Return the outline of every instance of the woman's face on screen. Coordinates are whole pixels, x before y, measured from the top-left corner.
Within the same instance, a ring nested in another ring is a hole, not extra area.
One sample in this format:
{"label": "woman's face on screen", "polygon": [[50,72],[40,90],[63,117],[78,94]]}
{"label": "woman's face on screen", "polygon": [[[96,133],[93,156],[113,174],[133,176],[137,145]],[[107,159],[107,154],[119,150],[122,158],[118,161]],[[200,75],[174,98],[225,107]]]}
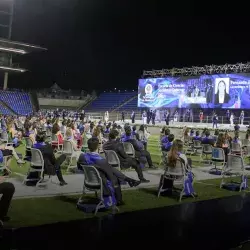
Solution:
{"label": "woman's face on screen", "polygon": [[225,90],[225,83],[223,82],[219,82],[218,88],[220,93],[224,92]]}

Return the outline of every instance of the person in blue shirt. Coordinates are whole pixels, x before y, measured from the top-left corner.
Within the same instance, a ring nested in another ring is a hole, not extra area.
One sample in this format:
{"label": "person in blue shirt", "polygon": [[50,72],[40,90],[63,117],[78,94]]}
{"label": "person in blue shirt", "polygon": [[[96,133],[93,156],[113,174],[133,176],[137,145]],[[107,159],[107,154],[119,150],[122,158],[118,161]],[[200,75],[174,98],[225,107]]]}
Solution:
{"label": "person in blue shirt", "polygon": [[202,140],[202,144],[210,144],[210,145],[214,146],[214,139],[210,137],[210,133],[208,129],[207,131],[206,129],[205,136]]}
{"label": "person in blue shirt", "polygon": [[164,131],[165,135],[163,136],[161,140],[161,144],[167,143],[168,141],[168,137],[170,134],[170,130],[169,129],[165,129]]}
{"label": "person in blue shirt", "polygon": [[200,140],[201,142],[202,139],[200,135],[199,131],[196,131],[196,134],[193,138],[193,140]]}
{"label": "person in blue shirt", "polygon": [[173,144],[174,139],[174,135],[172,134],[171,133],[168,137],[168,142],[167,143],[163,143],[162,146],[162,151],[168,152],[168,150],[169,152]]}
{"label": "person in blue shirt", "polygon": [[240,129],[240,127],[238,123],[236,123],[234,127],[235,131],[239,131]]}

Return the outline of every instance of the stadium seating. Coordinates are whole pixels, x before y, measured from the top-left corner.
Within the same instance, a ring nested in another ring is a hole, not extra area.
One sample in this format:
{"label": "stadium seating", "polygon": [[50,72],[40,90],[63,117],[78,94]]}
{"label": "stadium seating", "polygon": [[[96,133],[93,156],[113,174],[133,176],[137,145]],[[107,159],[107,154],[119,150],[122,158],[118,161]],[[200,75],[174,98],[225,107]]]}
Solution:
{"label": "stadium seating", "polygon": [[30,97],[28,93],[20,92],[6,91],[0,90],[0,100],[6,104],[8,106],[15,112],[20,115],[27,115],[32,113],[33,112],[32,107],[32,105]]}
{"label": "stadium seating", "polygon": [[110,111],[116,108],[123,103],[131,98],[136,95],[136,92],[118,92],[114,93],[103,93],[87,107],[86,106],[85,111],[96,111],[94,110],[103,111]]}
{"label": "stadium seating", "polygon": [[126,111],[130,110],[134,110],[134,111],[138,109],[137,104],[138,106],[138,98],[136,98],[132,99],[132,100],[128,102],[124,105],[119,108],[119,110],[126,110]]}
{"label": "stadium seating", "polygon": [[13,114],[10,110],[0,103],[0,114],[5,115],[13,115]]}

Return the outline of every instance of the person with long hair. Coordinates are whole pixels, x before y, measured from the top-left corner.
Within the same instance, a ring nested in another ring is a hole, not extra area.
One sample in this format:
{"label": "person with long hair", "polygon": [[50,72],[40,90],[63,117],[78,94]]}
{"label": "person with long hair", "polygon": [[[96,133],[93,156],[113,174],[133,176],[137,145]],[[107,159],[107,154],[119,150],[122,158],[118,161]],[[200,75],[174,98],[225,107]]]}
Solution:
{"label": "person with long hair", "polygon": [[178,157],[183,162],[186,168],[189,168],[189,165],[191,168],[191,164],[189,164],[190,159],[189,161],[184,153],[183,155],[183,148],[184,144],[182,140],[176,139],[173,143],[173,144],[168,154],[168,165],[175,168]]}
{"label": "person with long hair", "polygon": [[218,84],[218,89],[216,94],[215,95],[214,103],[217,104],[221,104],[228,103],[230,100],[230,96],[227,92],[226,89],[226,85],[225,81],[221,80]]}
{"label": "person with long hair", "polygon": [[224,150],[226,162],[227,160],[227,156],[229,152],[229,145],[224,134],[222,133],[220,133],[217,139],[217,141],[215,145],[218,148],[222,148]]}

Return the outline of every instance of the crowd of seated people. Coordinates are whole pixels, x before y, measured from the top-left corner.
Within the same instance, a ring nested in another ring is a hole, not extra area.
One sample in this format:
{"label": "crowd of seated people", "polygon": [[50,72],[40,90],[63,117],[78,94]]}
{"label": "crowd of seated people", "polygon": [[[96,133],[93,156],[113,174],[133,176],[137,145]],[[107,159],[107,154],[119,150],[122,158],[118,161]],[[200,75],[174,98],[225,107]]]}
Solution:
{"label": "crowd of seated people", "polygon": [[[54,150],[56,144],[52,141],[48,140],[48,130],[53,135],[57,137],[57,143],[62,144],[66,141],[72,142],[75,157],[77,161],[77,165],[80,170],[83,169],[82,165],[94,165],[98,170],[103,179],[111,181],[114,187],[117,200],[119,205],[123,203],[120,185],[125,181],[132,187],[149,182],[149,180],[145,179],[142,170],[147,166],[153,169],[155,168],[152,161],[150,153],[147,150],[147,142],[150,135],[145,125],[140,126],[139,131],[135,126],[131,127],[128,123],[122,127],[114,122],[112,123],[95,122],[71,119],[58,119],[58,116],[51,119],[48,117],[34,117],[21,118],[15,117],[1,117],[1,131],[6,131],[13,146],[7,146],[5,142],[0,145],[0,150],[3,156],[13,156],[19,164],[25,163],[16,152],[15,148],[19,147],[27,136],[33,143],[33,147],[40,150],[43,156],[45,163],[45,173],[52,175],[57,175],[60,186],[68,185],[62,176],[61,167],[67,156],[62,154],[57,158]],[[228,155],[232,142],[240,143],[238,130],[236,130],[233,140],[228,132],[220,133],[217,129],[213,137],[207,128],[201,133],[192,129],[185,128],[183,135],[184,140],[175,139],[174,133],[171,133],[170,128],[164,127],[161,132],[161,147],[163,151],[167,153],[168,164],[174,165],[178,157],[182,160],[186,168],[191,168],[192,164],[191,159],[187,158],[183,152],[183,146],[186,139],[191,137],[195,140],[201,141],[201,144],[209,144],[215,147],[223,148],[226,156]],[[115,151],[120,161],[121,169],[133,168],[136,172],[139,180],[135,180],[128,177],[120,171],[108,164],[104,154],[105,150],[111,150]],[[132,144],[135,152],[134,156],[129,155],[125,152],[123,143],[128,142]]]}

